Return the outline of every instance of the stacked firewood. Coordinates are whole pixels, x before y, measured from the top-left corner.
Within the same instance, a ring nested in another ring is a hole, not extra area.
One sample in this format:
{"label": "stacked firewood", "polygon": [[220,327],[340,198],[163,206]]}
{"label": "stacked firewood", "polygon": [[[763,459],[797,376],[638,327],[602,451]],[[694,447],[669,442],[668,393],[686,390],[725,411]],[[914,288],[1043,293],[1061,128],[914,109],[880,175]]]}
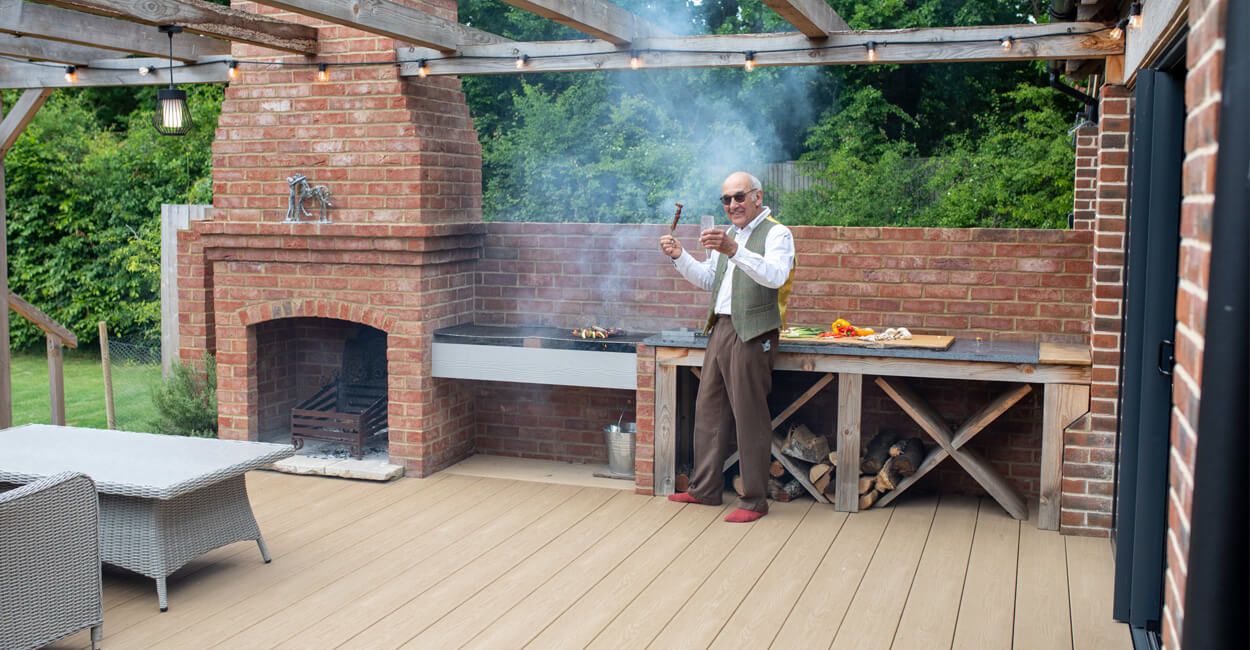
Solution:
{"label": "stacked firewood", "polygon": [[[818,492],[826,495],[832,500],[834,488],[834,468],[836,464],[836,451],[831,451],[827,439],[814,433],[803,423],[791,423],[785,436],[777,438],[782,454],[787,457],[789,466],[802,475],[802,479],[791,473],[781,461],[774,459],[769,467],[768,497],[774,501],[787,502],[807,494],[805,481]],[[733,487],[739,495],[743,494],[741,475],[733,477]]]}
{"label": "stacked firewood", "polygon": [[919,437],[900,437],[896,432],[881,430],[869,443],[861,456],[860,471],[861,475],[858,483],[859,499],[859,509],[863,510],[872,506],[884,494],[897,488],[904,479],[916,473],[926,455],[923,443]]}

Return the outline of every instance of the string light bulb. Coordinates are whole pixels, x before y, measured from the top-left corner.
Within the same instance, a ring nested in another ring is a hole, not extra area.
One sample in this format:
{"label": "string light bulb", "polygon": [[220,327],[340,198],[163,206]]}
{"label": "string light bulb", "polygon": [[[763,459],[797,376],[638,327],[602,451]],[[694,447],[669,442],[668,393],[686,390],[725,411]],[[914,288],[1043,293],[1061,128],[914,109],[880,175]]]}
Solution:
{"label": "string light bulb", "polygon": [[1141,2],[1133,2],[1130,7],[1130,26],[1134,29],[1138,29],[1142,27],[1143,21],[1143,7]]}
{"label": "string light bulb", "polygon": [[417,72],[418,76],[422,78],[428,77],[429,71],[428,67],[428,63],[426,59],[421,59],[418,63]]}
{"label": "string light bulb", "polygon": [[323,82],[329,81],[328,65],[324,63],[319,63],[318,68],[317,77],[318,81]]}
{"label": "string light bulb", "polygon": [[522,54],[516,58],[515,63],[516,69],[522,69],[526,68],[529,62],[530,58],[527,54]]}
{"label": "string light bulb", "polygon": [[869,62],[875,62],[877,59],[877,43],[874,41],[868,41],[865,45],[867,52],[867,58]]}
{"label": "string light bulb", "polygon": [[1014,37],[1010,36],[1006,36],[1000,40],[1000,45],[1003,51],[1008,51],[1012,50],[1015,41]]}
{"label": "string light bulb", "polygon": [[78,80],[77,67],[73,65],[67,65],[65,68],[65,72],[64,77],[66,82],[72,84],[77,83]]}
{"label": "string light bulb", "polygon": [[636,70],[642,67],[642,62],[638,52],[636,51],[631,51],[629,65],[631,69]]}
{"label": "string light bulb", "polygon": [[754,70],[755,66],[755,52],[749,51],[745,53],[744,69],[748,72]]}
{"label": "string light bulb", "polygon": [[1128,23],[1128,19],[1122,19],[1113,27],[1109,34],[1113,40],[1119,40],[1123,38],[1124,34],[1124,29]]}
{"label": "string light bulb", "polygon": [[228,64],[228,78],[233,81],[233,80],[237,80],[239,76],[238,63],[237,61],[229,61]]}
{"label": "string light bulb", "polygon": [[140,76],[148,76],[152,71],[152,67],[148,66],[140,66],[137,71]]}

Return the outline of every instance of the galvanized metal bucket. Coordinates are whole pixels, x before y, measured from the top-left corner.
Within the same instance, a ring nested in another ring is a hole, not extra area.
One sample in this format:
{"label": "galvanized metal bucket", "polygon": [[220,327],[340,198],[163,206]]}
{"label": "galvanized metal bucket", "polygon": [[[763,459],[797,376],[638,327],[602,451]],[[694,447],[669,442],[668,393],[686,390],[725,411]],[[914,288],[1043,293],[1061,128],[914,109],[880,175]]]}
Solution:
{"label": "galvanized metal bucket", "polygon": [[630,422],[609,424],[603,428],[606,448],[608,452],[609,468],[613,474],[634,475],[636,423]]}

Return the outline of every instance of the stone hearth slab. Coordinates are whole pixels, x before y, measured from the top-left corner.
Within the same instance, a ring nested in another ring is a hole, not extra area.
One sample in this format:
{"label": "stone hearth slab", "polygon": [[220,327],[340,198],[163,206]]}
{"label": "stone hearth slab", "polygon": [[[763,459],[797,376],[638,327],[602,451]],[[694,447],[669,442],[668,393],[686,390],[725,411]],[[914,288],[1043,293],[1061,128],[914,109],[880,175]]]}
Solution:
{"label": "stone hearth slab", "polygon": [[301,456],[295,456],[273,464],[272,469],[276,472],[306,475],[314,475],[376,481],[388,481],[404,476],[404,467],[376,460],[368,460],[321,458]]}

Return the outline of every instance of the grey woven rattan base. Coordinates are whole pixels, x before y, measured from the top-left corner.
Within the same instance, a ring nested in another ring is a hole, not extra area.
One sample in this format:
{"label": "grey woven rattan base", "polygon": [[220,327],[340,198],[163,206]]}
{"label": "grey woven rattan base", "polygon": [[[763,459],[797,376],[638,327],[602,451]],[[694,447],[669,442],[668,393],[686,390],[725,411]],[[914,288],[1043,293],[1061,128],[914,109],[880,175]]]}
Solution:
{"label": "grey woven rattan base", "polygon": [[0,484],[0,649],[19,650],[38,648],[89,627],[93,649],[101,638],[103,617],[96,489],[92,481],[82,474],[62,473],[10,490],[9,484]]}
{"label": "grey woven rattan base", "polygon": [[101,553],[103,562],[155,579],[161,612],[168,608],[166,578],[193,559],[209,551],[239,541],[256,540],[265,563],[270,560],[248,499],[244,475],[237,475],[168,500],[100,494],[101,534]]}

